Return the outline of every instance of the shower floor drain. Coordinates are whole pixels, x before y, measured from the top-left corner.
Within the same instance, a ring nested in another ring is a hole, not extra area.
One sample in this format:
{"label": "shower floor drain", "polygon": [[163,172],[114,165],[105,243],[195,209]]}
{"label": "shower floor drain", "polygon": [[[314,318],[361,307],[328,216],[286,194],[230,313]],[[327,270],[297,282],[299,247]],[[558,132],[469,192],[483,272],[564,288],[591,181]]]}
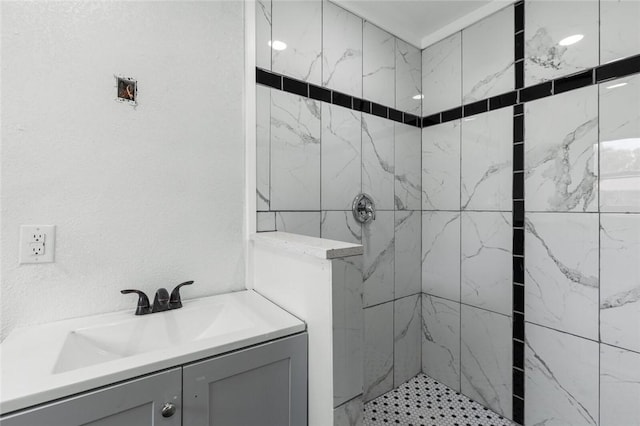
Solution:
{"label": "shower floor drain", "polygon": [[424,374],[420,374],[397,388],[365,404],[364,421],[364,426],[394,425],[421,426],[508,426],[516,425],[509,420],[475,402]]}

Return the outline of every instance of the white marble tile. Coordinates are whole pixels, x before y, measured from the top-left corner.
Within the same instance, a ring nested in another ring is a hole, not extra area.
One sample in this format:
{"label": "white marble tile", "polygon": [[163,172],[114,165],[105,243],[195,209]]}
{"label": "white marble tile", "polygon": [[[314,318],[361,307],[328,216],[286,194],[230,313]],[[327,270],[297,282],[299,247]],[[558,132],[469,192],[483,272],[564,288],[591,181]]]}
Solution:
{"label": "white marble tile", "polygon": [[610,0],[600,2],[600,63],[602,64],[623,58],[639,54],[640,52],[640,18],[640,3],[636,0]]}
{"label": "white marble tile", "polygon": [[421,131],[418,127],[409,126],[404,124],[394,123],[394,129],[395,141],[394,145],[395,153],[394,165],[395,175],[395,193],[394,197],[396,210],[419,210],[421,207]]}
{"label": "white marble tile", "polygon": [[422,210],[460,210],[460,149],[461,127],[460,119],[434,126],[427,127],[422,130]]}
{"label": "white marble tile", "polygon": [[276,213],[274,212],[257,212],[257,232],[261,232],[276,231],[276,217],[275,219]]}
{"label": "white marble tile", "polygon": [[364,417],[364,404],[362,396],[360,396],[334,409],[334,421],[333,426],[362,426]]}
{"label": "white marble tile", "polygon": [[455,390],[460,392],[460,304],[436,297],[422,294],[422,369],[424,373]]}
{"label": "white marble tile", "polygon": [[531,322],[592,339],[598,339],[598,294],[599,290],[598,267],[598,215],[591,213],[527,213],[525,221],[525,297],[527,320]]}
{"label": "white marble tile", "polygon": [[395,388],[421,372],[421,296],[417,294],[415,295],[406,297],[395,300],[394,305],[394,386]]}
{"label": "white marble tile", "polygon": [[352,243],[357,244],[361,244],[362,232],[360,223],[355,220],[351,210],[347,211],[326,211],[322,212],[321,227],[321,237],[327,239]]}
{"label": "white marble tile", "polygon": [[395,107],[395,37],[383,30],[368,22],[364,22],[363,31],[363,97],[374,102],[390,107]]}
{"label": "white marble tile", "polygon": [[363,226],[362,231],[362,243],[364,247],[363,263],[364,291],[364,305],[369,306],[389,301],[394,298],[394,254],[395,250],[394,235],[394,211],[377,211],[375,220]]}
{"label": "white marble tile", "polygon": [[598,343],[528,323],[526,327],[525,368],[525,425],[598,425]]}
{"label": "white marble tile", "polygon": [[271,49],[269,42],[271,39],[271,16],[272,0],[256,0],[255,4],[256,10],[256,66],[264,69],[271,70]]}
{"label": "white marble tile", "polygon": [[591,86],[527,103],[525,107],[525,203],[528,211],[597,211],[598,203],[597,173],[598,129],[598,88]]}
{"label": "white marble tile", "polygon": [[394,296],[396,299],[421,292],[421,211],[395,211],[395,291]]}
{"label": "white marble tile", "polygon": [[393,387],[393,359],[394,353],[393,302],[389,302],[372,307],[364,310],[365,332],[364,390],[364,401],[366,402],[392,389]]}
{"label": "white marble tile", "polygon": [[600,426],[638,425],[640,421],[640,381],[640,354],[600,344]]}
{"label": "white marble tile", "polygon": [[[598,26],[599,2],[586,0],[568,1],[529,0],[525,4],[525,85],[529,86],[540,82],[575,73],[584,69],[597,66],[599,61],[599,30]],[[563,39],[575,35],[583,35],[582,39],[577,43],[565,46],[559,44]]]}
{"label": "white marble tile", "polygon": [[600,300],[600,335],[603,342],[640,352],[640,214],[601,214],[600,223],[600,271],[601,277]]}
{"label": "white marble tile", "polygon": [[456,301],[460,301],[460,212],[422,212],[422,292]]}
{"label": "white marble tile", "polygon": [[424,97],[422,101],[422,115],[426,116],[462,105],[462,88],[461,84],[462,66],[462,54],[461,33],[458,32],[428,47],[422,51],[422,88]]}
{"label": "white marble tile", "polygon": [[346,210],[351,208],[354,197],[361,192],[361,113],[338,106],[325,103],[322,107],[321,170],[321,202],[323,210]]}
{"label": "white marble tile", "polygon": [[395,101],[396,109],[416,115],[421,115],[421,99],[419,95],[422,93],[421,59],[421,50],[401,40],[396,39],[396,43],[395,54],[396,58],[395,62],[396,68],[395,79]]}
{"label": "white marble tile", "polygon": [[509,211],[512,207],[512,174],[513,114],[510,107],[463,119],[462,124],[461,152],[462,158],[461,203],[463,210],[492,210]]}
{"label": "white marble tile", "polygon": [[362,29],[363,23],[361,18],[330,2],[325,0],[323,4],[323,85],[337,91],[362,98]]}
{"label": "white marble tile", "polygon": [[462,216],[461,295],[461,302],[507,315],[512,315],[512,225],[510,212],[464,212]]}
{"label": "white marble tile", "polygon": [[614,80],[600,84],[600,207],[602,212],[640,212],[640,162],[636,161],[640,154],[640,76],[635,76]]}
{"label": "white marble tile", "polygon": [[511,342],[512,330],[510,317],[471,307],[462,304],[461,309],[461,393],[504,416],[510,416],[512,409],[512,346]]}
{"label": "white marble tile", "polygon": [[362,191],[372,196],[375,205],[378,210],[394,210],[394,203],[395,170],[394,165],[394,122],[372,115],[362,115]]}
{"label": "white marble tile", "polygon": [[514,90],[515,81],[514,60],[514,6],[508,6],[500,11],[470,26],[462,31],[462,90],[464,103],[469,103]]}
{"label": "white marble tile", "polygon": [[320,210],[320,103],[309,99],[274,90],[271,95],[271,210]]}
{"label": "white marble tile", "polygon": [[276,212],[276,230],[279,231],[314,237],[320,237],[320,212],[290,212],[283,211],[279,212]]}
{"label": "white marble tile", "polygon": [[272,50],[272,71],[319,85],[321,84],[322,52],[322,0],[272,0],[272,36],[274,41],[280,41],[286,43],[286,50]]}
{"label": "white marble tile", "polygon": [[333,334],[333,379],[334,407],[341,405],[359,395],[363,393],[364,349],[364,317],[362,301],[363,282],[361,270],[355,264],[359,262],[349,258],[332,260],[332,298]]}
{"label": "white marble tile", "polygon": [[257,210],[269,210],[270,184],[270,131],[271,109],[271,89],[256,84],[256,206]]}

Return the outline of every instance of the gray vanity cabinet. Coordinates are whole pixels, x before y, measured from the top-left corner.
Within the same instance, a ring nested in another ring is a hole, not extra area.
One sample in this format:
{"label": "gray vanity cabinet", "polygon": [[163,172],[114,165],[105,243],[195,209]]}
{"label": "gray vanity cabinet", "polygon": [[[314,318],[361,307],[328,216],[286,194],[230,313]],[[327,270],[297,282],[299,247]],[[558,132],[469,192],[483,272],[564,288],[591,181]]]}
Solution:
{"label": "gray vanity cabinet", "polygon": [[[181,398],[182,380],[181,367],[170,370],[93,391],[27,410],[15,415],[4,417],[0,421],[0,426],[161,426],[181,426]],[[175,412],[168,418],[160,414],[165,403],[174,404]]]}
{"label": "gray vanity cabinet", "polygon": [[183,426],[307,426],[307,334],[303,333],[265,344],[242,350],[223,356],[184,366],[183,371]]}

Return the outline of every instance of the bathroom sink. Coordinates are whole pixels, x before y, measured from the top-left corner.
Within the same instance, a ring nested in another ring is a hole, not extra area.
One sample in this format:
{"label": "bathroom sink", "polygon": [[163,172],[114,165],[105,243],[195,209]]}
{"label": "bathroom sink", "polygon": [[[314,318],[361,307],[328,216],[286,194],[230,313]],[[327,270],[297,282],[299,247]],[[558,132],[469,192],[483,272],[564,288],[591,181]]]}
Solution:
{"label": "bathroom sink", "polygon": [[219,337],[221,328],[226,333],[233,333],[251,327],[252,323],[246,316],[240,315],[237,309],[230,309],[227,304],[186,307],[175,310],[142,316],[133,316],[108,323],[69,330],[51,373],[57,374],[117,359],[159,350],[210,337],[214,334]]}

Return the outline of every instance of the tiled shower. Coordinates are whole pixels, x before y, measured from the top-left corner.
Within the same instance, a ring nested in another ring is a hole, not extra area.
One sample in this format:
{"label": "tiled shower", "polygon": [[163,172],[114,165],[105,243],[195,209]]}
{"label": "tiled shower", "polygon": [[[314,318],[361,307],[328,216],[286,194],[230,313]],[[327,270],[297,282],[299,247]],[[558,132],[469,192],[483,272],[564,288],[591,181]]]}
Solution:
{"label": "tiled shower", "polygon": [[[640,425],[640,163],[640,2],[630,0],[561,2],[530,0],[517,2],[422,50],[326,0],[296,1],[257,1],[257,218],[259,231],[283,231],[363,243],[364,311],[364,394],[345,395],[336,405],[356,400],[372,401],[422,372],[518,424],[607,425]],[[351,201],[360,192],[371,194],[377,206],[376,220],[362,227],[351,217]],[[584,36],[577,44],[563,46],[557,42],[575,33]],[[271,49],[271,40],[286,40],[287,50]]]}

